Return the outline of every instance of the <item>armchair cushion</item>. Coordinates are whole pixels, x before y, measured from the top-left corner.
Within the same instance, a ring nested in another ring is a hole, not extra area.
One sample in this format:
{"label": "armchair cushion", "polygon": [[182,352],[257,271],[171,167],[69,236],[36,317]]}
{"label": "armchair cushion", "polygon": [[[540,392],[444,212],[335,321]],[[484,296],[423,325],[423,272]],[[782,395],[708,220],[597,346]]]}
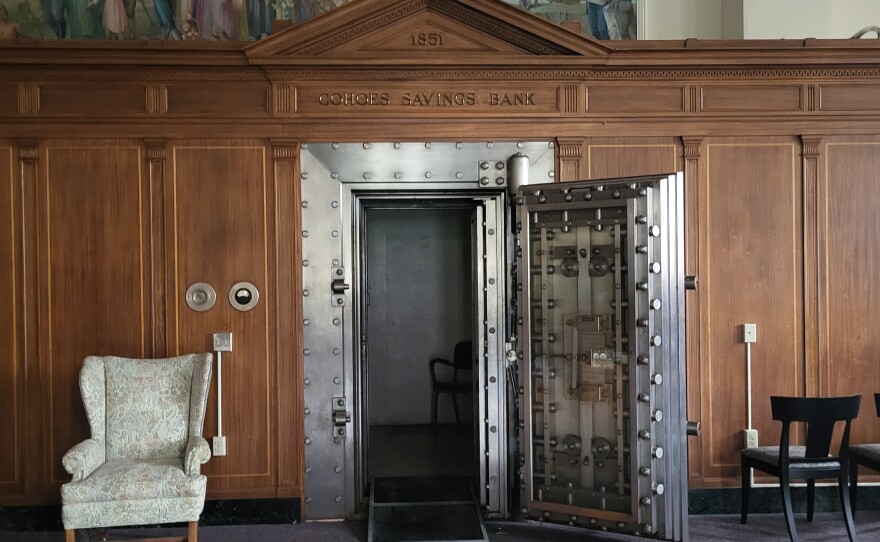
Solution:
{"label": "armchair cushion", "polygon": [[184,473],[182,462],[175,458],[133,461],[117,460],[108,461],[96,469],[91,475],[81,482],[70,483],[62,485],[62,498],[65,504],[123,500],[136,500],[184,497],[197,497],[204,494],[206,485],[206,476],[188,476]]}
{"label": "armchair cushion", "polygon": [[62,459],[62,463],[67,472],[73,476],[73,481],[78,482],[89,476],[93,471],[105,461],[105,446],[94,439],[88,439],[81,442],[68,451]]}

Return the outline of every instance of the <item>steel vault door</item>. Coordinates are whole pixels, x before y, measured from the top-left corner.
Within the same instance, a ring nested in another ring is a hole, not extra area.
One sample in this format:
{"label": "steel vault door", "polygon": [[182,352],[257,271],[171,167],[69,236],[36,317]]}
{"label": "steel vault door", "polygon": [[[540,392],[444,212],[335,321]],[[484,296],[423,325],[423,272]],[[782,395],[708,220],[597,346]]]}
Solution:
{"label": "steel vault door", "polygon": [[518,337],[520,400],[520,459],[521,512],[522,517],[673,540],[687,540],[686,422],[685,415],[683,218],[682,175],[525,186],[517,197],[518,304],[522,309]]}
{"label": "steel vault door", "polygon": [[478,373],[478,451],[480,500],[489,514],[508,514],[508,410],[505,345],[512,331],[504,316],[510,293],[506,276],[505,244],[507,240],[505,193],[511,180],[508,163],[517,164],[518,183],[529,177],[546,181],[553,178],[554,144],[549,142],[420,143],[304,143],[301,147],[303,326],[305,490],[304,517],[309,520],[353,517],[362,503],[365,474],[362,462],[366,433],[362,408],[366,391],[363,379],[363,329],[358,321],[360,296],[358,229],[361,202],[374,197],[416,200],[449,197],[472,199],[481,216],[477,220],[476,238],[481,261],[475,296],[478,354],[482,364]]}

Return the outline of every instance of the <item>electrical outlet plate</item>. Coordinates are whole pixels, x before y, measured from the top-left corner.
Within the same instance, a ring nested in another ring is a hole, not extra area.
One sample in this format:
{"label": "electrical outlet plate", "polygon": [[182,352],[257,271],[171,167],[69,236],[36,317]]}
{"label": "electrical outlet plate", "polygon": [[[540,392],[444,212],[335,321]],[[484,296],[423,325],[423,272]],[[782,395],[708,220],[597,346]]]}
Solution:
{"label": "electrical outlet plate", "polygon": [[756,343],[756,324],[751,323],[743,324],[743,343]]}
{"label": "electrical outlet plate", "polygon": [[225,332],[223,333],[213,333],[213,348],[215,352],[232,352],[232,332]]}
{"label": "electrical outlet plate", "polygon": [[758,447],[758,434],[757,430],[753,429],[745,429],[744,432],[744,442],[745,448],[754,448]]}
{"label": "electrical outlet plate", "polygon": [[227,451],[226,446],[226,436],[216,436],[212,438],[213,450],[213,456],[226,456]]}

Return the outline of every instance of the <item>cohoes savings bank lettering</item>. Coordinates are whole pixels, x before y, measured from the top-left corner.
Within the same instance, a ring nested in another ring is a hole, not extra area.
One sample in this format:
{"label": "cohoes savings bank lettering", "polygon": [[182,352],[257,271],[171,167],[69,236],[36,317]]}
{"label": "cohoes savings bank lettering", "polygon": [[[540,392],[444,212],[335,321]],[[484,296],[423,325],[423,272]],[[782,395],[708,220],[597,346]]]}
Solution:
{"label": "cohoes savings bank lettering", "polygon": [[396,94],[385,92],[331,92],[318,95],[318,101],[321,106],[332,107],[366,107],[373,106],[378,107],[395,105],[419,107],[465,107],[483,105],[502,107],[524,107],[535,106],[535,93],[530,92],[498,93],[491,92],[482,94],[474,92],[403,92]]}

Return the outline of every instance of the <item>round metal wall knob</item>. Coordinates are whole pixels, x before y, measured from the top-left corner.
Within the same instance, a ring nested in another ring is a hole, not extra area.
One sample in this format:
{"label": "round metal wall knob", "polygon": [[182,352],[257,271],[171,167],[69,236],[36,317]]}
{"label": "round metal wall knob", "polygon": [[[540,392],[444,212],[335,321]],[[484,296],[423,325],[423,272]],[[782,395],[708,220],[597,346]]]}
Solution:
{"label": "round metal wall knob", "polygon": [[191,285],[187,290],[185,296],[186,302],[190,309],[199,312],[203,312],[208,310],[213,307],[216,301],[216,293],[212,286],[206,283],[199,282]]}
{"label": "round metal wall knob", "polygon": [[238,282],[231,287],[228,297],[230,303],[235,309],[243,312],[248,311],[255,307],[259,299],[259,292],[254,284],[247,282]]}

